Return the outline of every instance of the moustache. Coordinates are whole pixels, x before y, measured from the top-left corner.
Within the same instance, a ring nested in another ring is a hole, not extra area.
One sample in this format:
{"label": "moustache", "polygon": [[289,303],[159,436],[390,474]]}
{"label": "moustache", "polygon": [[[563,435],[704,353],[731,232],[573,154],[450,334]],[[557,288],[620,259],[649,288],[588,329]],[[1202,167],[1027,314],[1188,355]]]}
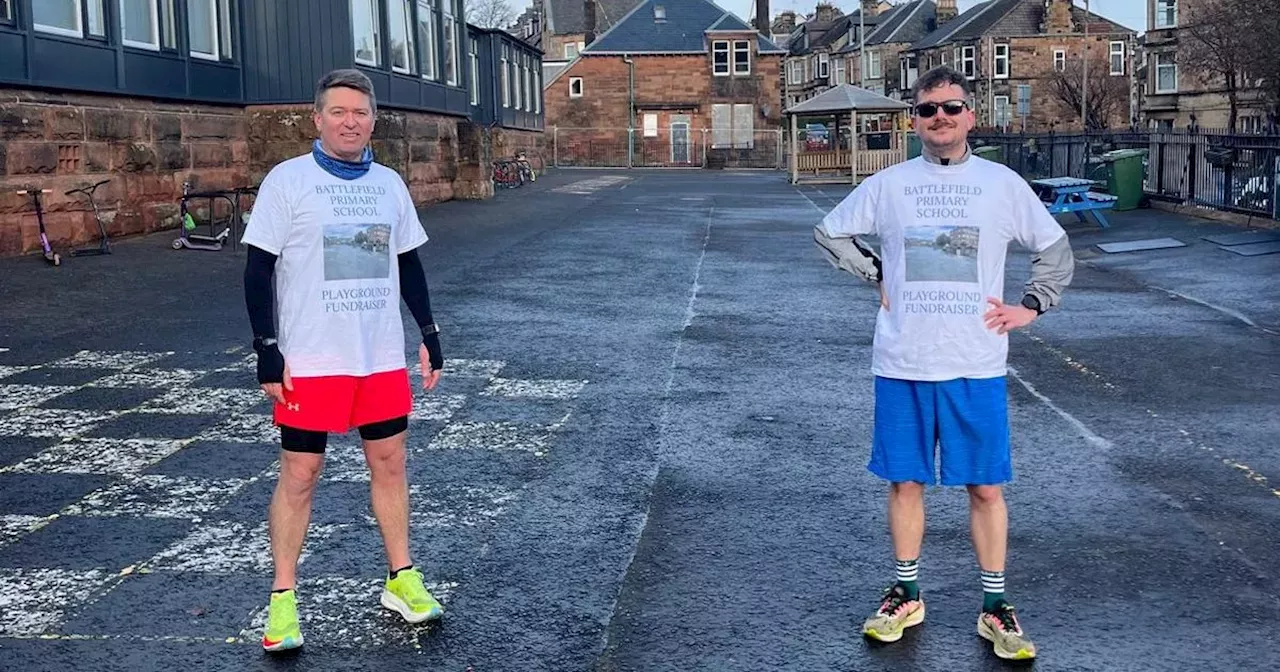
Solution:
{"label": "moustache", "polygon": [[946,128],[953,128],[956,126],[954,124],[945,122],[937,123],[930,126],[928,130],[938,130]]}

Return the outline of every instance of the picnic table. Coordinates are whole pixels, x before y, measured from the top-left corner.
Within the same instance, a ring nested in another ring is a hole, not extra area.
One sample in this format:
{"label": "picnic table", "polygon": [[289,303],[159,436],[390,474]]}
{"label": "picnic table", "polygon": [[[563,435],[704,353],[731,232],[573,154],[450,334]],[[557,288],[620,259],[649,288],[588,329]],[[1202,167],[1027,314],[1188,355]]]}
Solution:
{"label": "picnic table", "polygon": [[1036,193],[1045,204],[1051,214],[1074,213],[1083,223],[1088,221],[1086,215],[1091,214],[1101,228],[1106,228],[1110,226],[1102,211],[1113,208],[1118,196],[1089,190],[1100,183],[1091,180],[1071,177],[1056,177],[1033,180],[1031,184]]}

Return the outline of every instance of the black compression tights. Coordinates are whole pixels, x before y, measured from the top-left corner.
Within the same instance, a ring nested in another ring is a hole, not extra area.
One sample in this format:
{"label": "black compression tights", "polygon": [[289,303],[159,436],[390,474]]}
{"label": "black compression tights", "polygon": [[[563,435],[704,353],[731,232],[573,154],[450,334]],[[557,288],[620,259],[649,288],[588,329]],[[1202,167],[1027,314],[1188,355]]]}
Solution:
{"label": "black compression tights", "polygon": [[[282,425],[281,430],[281,445],[284,450],[296,452],[317,453],[324,453],[327,446],[328,433],[322,431],[304,430]],[[389,438],[406,430],[408,425],[407,415],[392,419],[363,425],[358,428],[361,438],[370,441],[379,440]]]}

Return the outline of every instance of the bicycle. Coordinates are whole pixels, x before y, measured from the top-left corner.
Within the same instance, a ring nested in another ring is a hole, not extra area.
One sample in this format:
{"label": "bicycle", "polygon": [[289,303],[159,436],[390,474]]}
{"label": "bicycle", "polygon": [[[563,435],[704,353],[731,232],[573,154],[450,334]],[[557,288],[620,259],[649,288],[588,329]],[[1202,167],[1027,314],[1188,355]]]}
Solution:
{"label": "bicycle", "polygon": [[493,162],[494,168],[492,179],[496,185],[502,186],[508,188],[516,188],[522,186],[523,182],[513,161],[509,160],[499,160]]}
{"label": "bicycle", "polygon": [[43,210],[40,195],[47,193],[52,193],[52,190],[46,189],[28,188],[15,192],[20,195],[31,195],[35,205],[44,259],[53,266],[60,266],[61,260],[61,256],[53,250],[49,241],[45,225],[43,219]]}
{"label": "bicycle", "polygon": [[92,247],[82,248],[72,252],[72,256],[80,256],[103,255],[111,253],[108,232],[96,202],[95,195],[97,188],[110,182],[110,178],[91,185],[87,185],[64,192],[69,196],[77,194],[83,194],[89,199],[101,236],[99,244],[96,248]]}
{"label": "bicycle", "polygon": [[517,152],[515,161],[518,167],[518,173],[521,183],[528,182],[536,182],[536,173],[533,168],[531,163],[526,157],[524,151]]}

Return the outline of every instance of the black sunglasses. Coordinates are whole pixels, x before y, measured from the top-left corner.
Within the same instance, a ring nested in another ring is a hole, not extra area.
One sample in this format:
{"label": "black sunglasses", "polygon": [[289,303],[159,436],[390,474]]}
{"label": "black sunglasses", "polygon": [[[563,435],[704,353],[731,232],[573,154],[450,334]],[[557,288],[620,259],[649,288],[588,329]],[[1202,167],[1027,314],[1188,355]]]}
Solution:
{"label": "black sunglasses", "polygon": [[918,104],[913,108],[916,115],[922,118],[930,118],[934,116],[940,107],[948,116],[956,116],[962,113],[967,107],[967,102],[960,100],[952,100],[939,103],[926,102]]}

